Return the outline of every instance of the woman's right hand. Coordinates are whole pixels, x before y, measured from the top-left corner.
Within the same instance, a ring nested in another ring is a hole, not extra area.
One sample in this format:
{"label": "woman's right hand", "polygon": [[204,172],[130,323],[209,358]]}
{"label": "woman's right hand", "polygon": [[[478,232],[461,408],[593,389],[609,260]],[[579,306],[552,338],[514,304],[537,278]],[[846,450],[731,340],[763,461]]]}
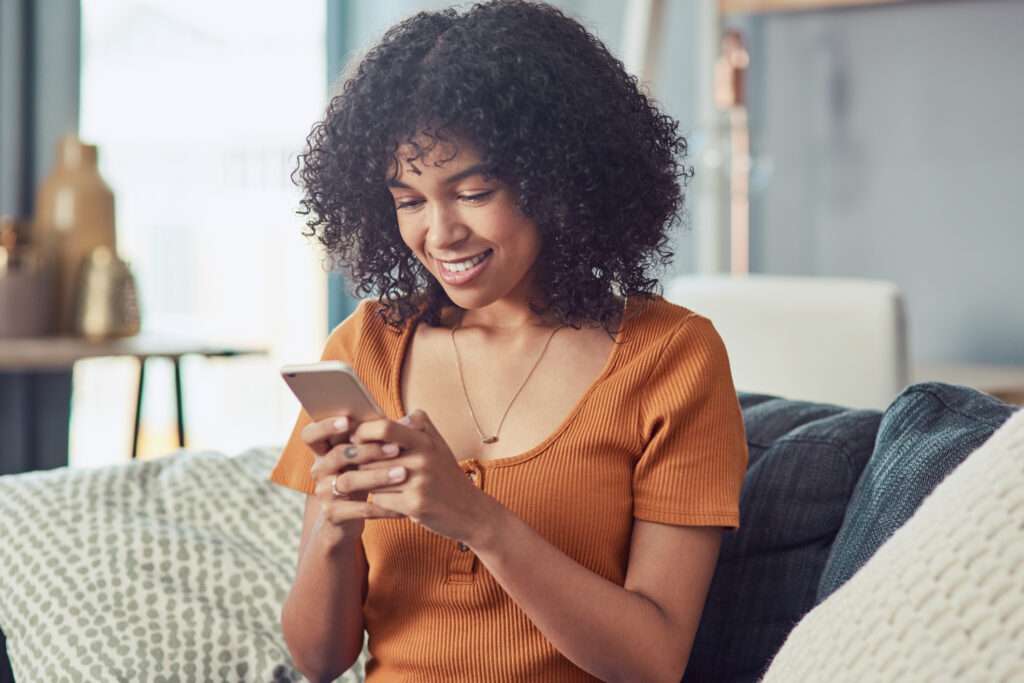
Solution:
{"label": "woman's right hand", "polygon": [[[349,434],[355,431],[359,423],[347,416],[343,415],[322,420],[311,422],[302,429],[300,437],[317,456],[310,472],[315,483],[314,494],[321,504],[321,516],[324,521],[349,533],[357,535],[362,531],[365,519],[382,518],[403,518],[404,515],[381,508],[367,501],[368,491],[350,487],[352,477],[384,476],[386,470],[370,469],[360,471],[360,465],[381,460],[385,461],[396,456],[381,449],[386,444],[364,443],[355,446],[349,442]],[[342,475],[350,471],[354,473],[347,478]]]}

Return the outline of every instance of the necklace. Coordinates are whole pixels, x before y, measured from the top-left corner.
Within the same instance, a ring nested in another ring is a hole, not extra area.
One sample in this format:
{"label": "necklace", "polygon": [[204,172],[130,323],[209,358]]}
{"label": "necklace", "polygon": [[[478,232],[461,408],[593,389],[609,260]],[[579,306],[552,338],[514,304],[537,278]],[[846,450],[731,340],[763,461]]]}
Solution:
{"label": "necklace", "polygon": [[500,420],[495,433],[491,436],[485,437],[481,429],[469,398],[464,379],[461,363],[457,346],[455,342],[455,332],[458,327],[452,327],[451,334],[452,344],[455,352],[457,367],[461,385],[470,412],[482,443],[487,444],[497,442],[501,427],[509,410],[538,365],[554,335],[562,326],[555,328],[549,336],[532,368],[512,398]]}

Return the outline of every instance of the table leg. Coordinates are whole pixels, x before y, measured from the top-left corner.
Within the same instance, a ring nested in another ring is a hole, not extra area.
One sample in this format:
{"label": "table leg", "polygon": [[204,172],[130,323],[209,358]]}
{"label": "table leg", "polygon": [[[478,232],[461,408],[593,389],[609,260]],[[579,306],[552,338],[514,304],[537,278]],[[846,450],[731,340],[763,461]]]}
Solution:
{"label": "table leg", "polygon": [[174,357],[173,359],[177,416],[177,425],[178,443],[180,448],[185,448],[185,430],[183,406],[182,385],[180,362],[180,357]]}
{"label": "table leg", "polygon": [[131,457],[133,460],[137,458],[138,452],[140,427],[145,375],[146,359],[142,356],[139,360],[139,367],[137,399],[135,409],[135,414]]}

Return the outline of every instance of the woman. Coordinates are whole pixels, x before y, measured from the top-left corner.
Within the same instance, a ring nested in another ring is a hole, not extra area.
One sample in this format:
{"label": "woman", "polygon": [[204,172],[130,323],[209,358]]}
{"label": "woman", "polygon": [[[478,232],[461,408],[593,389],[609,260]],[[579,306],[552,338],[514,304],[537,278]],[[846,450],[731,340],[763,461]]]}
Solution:
{"label": "woman", "polygon": [[302,412],[271,479],[308,494],[296,578],[282,613],[283,631],[297,667],[312,680],[331,680],[354,663],[369,633],[368,681],[679,681],[687,661],[718,554],[722,529],[739,527],[738,500],[747,457],[742,419],[723,344],[709,320],[661,298],[646,269],[669,262],[668,232],[682,209],[685,142],[602,44],[577,23],[548,5],[504,1],[415,16],[392,28],[361,61],[310,136],[298,170],[311,230],[345,269],[358,297],[374,292],[329,337],[322,357],[351,363],[387,415],[361,424],[342,416],[314,423]]}

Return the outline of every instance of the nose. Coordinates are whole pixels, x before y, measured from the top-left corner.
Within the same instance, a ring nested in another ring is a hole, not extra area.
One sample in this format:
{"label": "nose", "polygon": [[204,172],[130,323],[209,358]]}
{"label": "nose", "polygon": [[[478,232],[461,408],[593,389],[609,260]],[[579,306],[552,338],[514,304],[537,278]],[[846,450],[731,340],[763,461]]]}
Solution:
{"label": "nose", "polygon": [[455,251],[452,247],[465,239],[470,232],[468,228],[461,220],[457,210],[449,206],[444,202],[436,202],[433,207],[428,219],[427,232],[425,241],[428,251],[433,253],[449,251]]}

